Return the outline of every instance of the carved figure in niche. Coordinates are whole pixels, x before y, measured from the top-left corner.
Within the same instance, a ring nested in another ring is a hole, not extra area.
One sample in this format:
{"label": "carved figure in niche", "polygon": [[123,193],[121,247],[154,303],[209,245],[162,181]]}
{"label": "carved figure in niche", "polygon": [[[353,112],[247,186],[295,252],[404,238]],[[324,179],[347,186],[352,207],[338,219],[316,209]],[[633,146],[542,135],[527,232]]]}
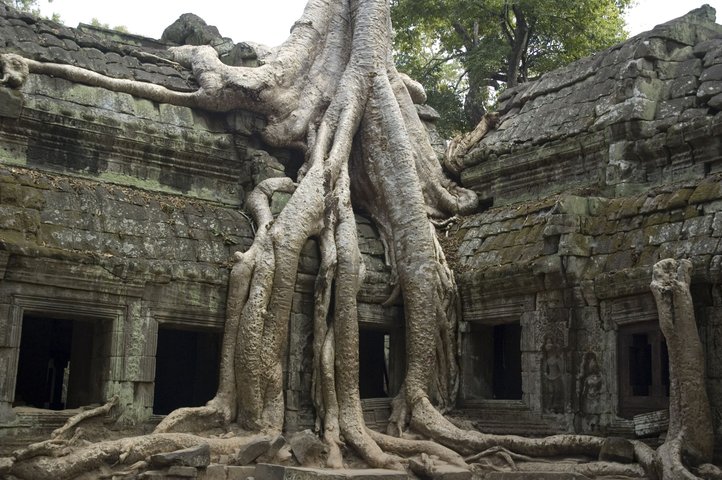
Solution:
{"label": "carved figure in niche", "polygon": [[554,342],[551,336],[547,336],[542,349],[543,358],[542,369],[542,397],[544,410],[553,413],[564,413],[565,407],[564,393],[565,391],[564,382],[565,364],[563,348]]}
{"label": "carved figure in niche", "polygon": [[580,402],[581,412],[583,416],[582,421],[582,425],[585,431],[598,431],[600,427],[599,425],[600,417],[603,412],[602,394],[605,387],[603,378],[601,374],[596,352],[587,352],[584,356],[580,378],[581,389],[580,394]]}

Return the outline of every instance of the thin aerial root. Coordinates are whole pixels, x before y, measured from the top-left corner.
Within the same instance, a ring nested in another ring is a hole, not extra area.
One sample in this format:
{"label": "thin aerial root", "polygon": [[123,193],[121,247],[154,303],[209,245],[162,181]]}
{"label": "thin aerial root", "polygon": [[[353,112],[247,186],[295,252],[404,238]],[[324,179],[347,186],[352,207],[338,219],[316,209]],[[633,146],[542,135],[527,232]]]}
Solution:
{"label": "thin aerial root", "polygon": [[546,463],[550,463],[551,461],[532,457],[515,453],[503,447],[496,446],[485,450],[477,454],[464,458],[469,463],[473,463],[484,457],[496,454],[503,454],[505,458],[508,458],[511,466],[515,465],[513,460],[524,461],[533,461]]}
{"label": "thin aerial root", "polygon": [[53,431],[50,437],[52,439],[58,439],[63,437],[72,429],[76,427],[81,423],[89,419],[101,416],[106,415],[114,408],[118,405],[119,399],[118,395],[114,395],[108,402],[101,406],[88,410],[82,412],[69,418],[63,426]]}

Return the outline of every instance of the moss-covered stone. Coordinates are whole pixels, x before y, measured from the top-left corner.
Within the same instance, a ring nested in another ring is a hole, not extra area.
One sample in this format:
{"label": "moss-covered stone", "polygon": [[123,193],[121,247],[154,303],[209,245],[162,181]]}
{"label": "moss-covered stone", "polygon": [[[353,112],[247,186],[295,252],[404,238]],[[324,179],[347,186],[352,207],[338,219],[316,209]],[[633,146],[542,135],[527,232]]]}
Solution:
{"label": "moss-covered stone", "polygon": [[695,189],[694,192],[690,197],[688,202],[692,204],[706,202],[722,198],[722,183],[719,181],[708,181],[700,183]]}

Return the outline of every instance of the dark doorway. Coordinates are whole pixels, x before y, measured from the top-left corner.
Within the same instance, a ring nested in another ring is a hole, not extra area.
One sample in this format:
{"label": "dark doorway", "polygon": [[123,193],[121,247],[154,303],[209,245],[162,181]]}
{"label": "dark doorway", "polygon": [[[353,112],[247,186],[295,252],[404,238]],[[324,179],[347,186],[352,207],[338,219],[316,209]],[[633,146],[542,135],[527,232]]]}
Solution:
{"label": "dark doorway", "polygon": [[621,326],[618,331],[619,400],[619,408],[620,416],[630,418],[634,415],[647,412],[666,409],[668,405],[669,389],[669,359],[665,340],[656,322],[645,322]]}
{"label": "dark doorway", "polygon": [[472,324],[469,332],[465,334],[464,343],[465,354],[462,358],[463,389],[462,393],[464,401],[471,402],[487,399],[512,400],[522,399],[521,351],[520,347],[521,335],[521,327],[519,322],[494,325]]}
{"label": "dark doorway", "polygon": [[221,335],[216,332],[187,330],[161,326],[158,331],[156,362],[155,389],[153,413],[164,415],[180,407],[189,407],[202,406],[215,395],[218,387]]}
{"label": "dark doorway", "polygon": [[522,378],[520,341],[521,337],[521,328],[520,323],[512,323],[493,326],[493,398],[498,399],[522,399]]}
{"label": "dark doorway", "polygon": [[362,399],[373,398],[383,398],[389,396],[388,354],[389,348],[389,335],[382,331],[366,330],[361,329],[359,333],[359,382],[360,396]]}
{"label": "dark doorway", "polygon": [[101,322],[96,322],[34,316],[25,316],[23,322],[14,402],[14,406],[28,406],[58,410],[66,408],[73,408],[101,401],[101,380],[100,375],[104,358],[95,357],[105,357],[99,347],[100,340],[96,337],[103,332]]}

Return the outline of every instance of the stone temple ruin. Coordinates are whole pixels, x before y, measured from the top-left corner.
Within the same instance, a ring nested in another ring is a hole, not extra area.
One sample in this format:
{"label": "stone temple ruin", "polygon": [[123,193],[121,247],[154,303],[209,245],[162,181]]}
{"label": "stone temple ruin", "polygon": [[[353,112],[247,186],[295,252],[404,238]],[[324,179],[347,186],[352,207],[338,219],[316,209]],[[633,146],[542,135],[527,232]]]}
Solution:
{"label": "stone temple ruin", "polygon": [[[646,438],[652,445],[664,435],[669,392],[667,352],[650,286],[652,264],[666,257],[691,259],[695,313],[706,356],[707,389],[712,406],[717,447],[722,446],[722,111],[722,29],[707,6],[505,93],[499,101],[500,124],[448,170],[481,197],[485,209],[449,225],[442,236],[461,291],[462,319],[459,329],[460,398],[454,415],[487,432],[538,436],[567,432]],[[298,153],[267,147],[257,134],[265,119],[244,111],[222,114],[159,103],[43,75],[30,75],[22,89],[0,88],[0,455],[63,424],[75,409],[119,396],[121,425],[151,424],[178,407],[204,405],[216,392],[230,258],[249,247],[256,232],[243,210],[245,195],[264,178],[295,174],[302,162]],[[234,44],[211,28],[177,22],[162,41],[82,25],[73,29],[22,14],[0,3],[0,52],[13,52],[36,60],[80,66],[105,75],[154,83],[189,92],[197,88],[191,72],[167,65],[158,53],[174,43],[213,43],[228,64],[254,65],[264,52],[251,44]],[[367,425],[384,429],[404,372],[403,304],[384,304],[391,292],[383,245],[372,223],[359,214],[357,224],[367,276],[359,295],[361,393]],[[286,432],[313,429],[315,418],[311,398],[312,291],[319,262],[316,243],[309,240],[299,265],[285,365]],[[434,136],[435,111],[424,104],[416,107]],[[271,206],[279,212],[288,198],[277,192]]]}

